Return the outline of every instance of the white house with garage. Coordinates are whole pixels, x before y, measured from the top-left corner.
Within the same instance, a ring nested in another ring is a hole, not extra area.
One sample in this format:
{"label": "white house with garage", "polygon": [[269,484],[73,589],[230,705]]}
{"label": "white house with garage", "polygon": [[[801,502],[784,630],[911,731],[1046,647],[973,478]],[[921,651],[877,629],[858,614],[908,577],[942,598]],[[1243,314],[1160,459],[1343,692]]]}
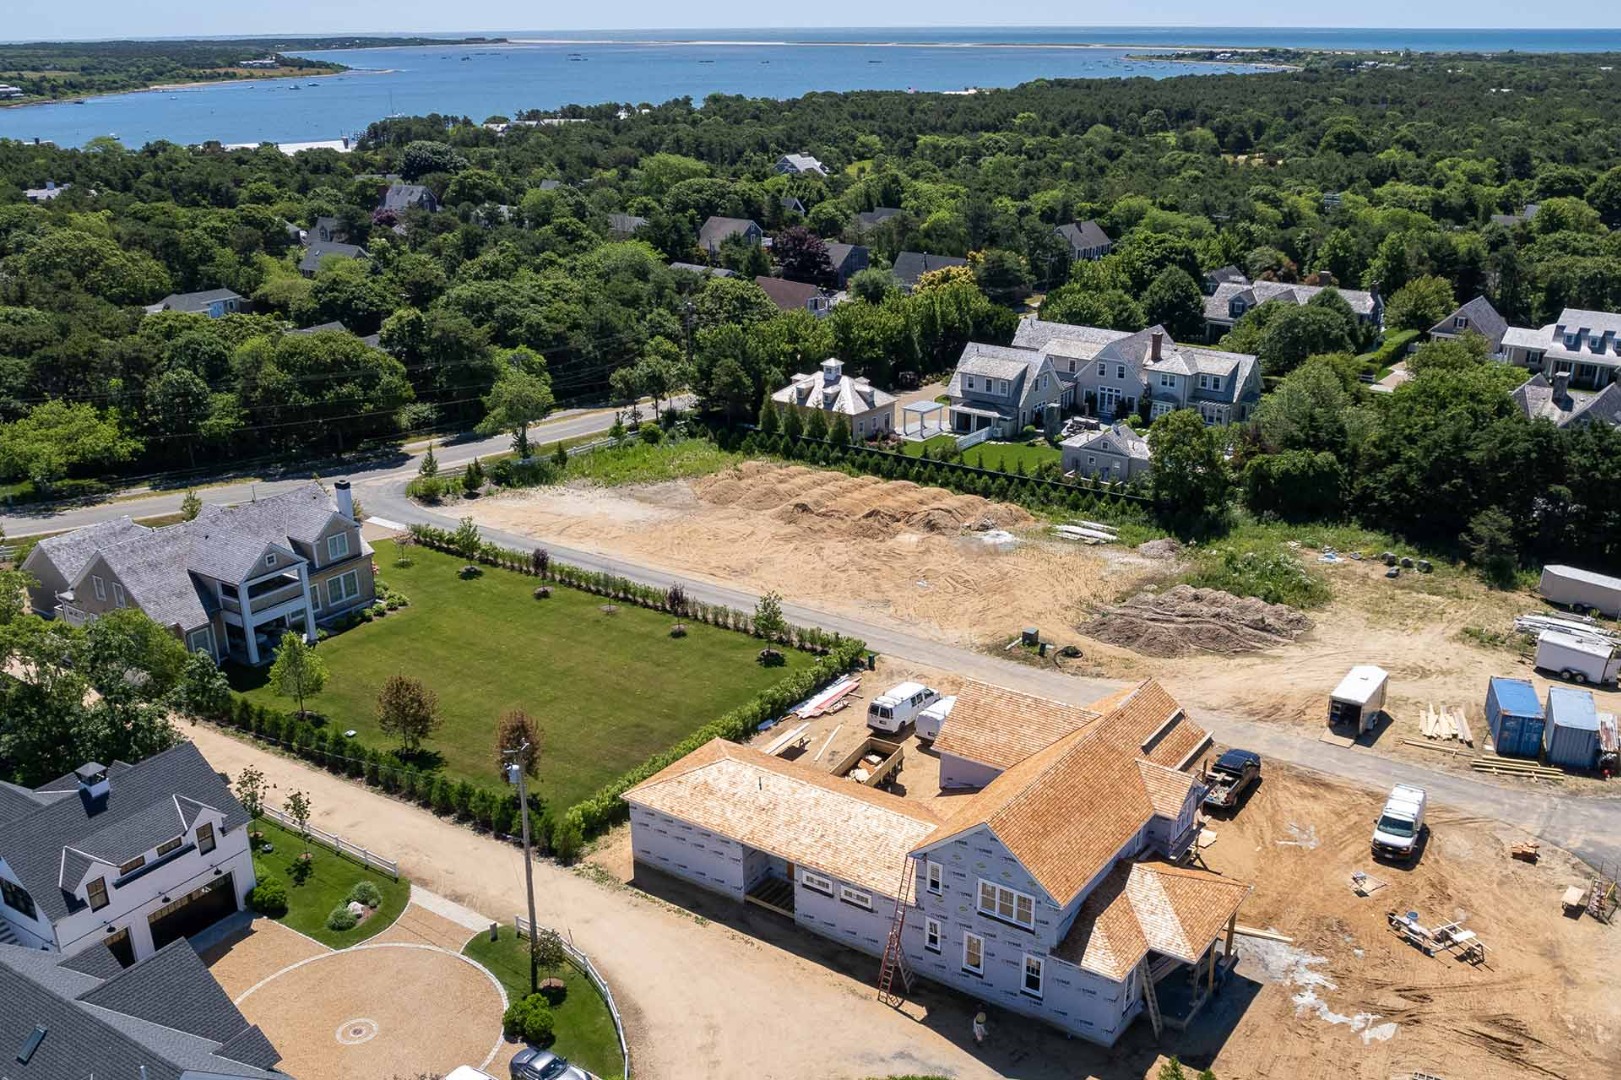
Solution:
{"label": "white house with garage", "polygon": [[970,793],[928,801],[875,790],[810,765],[716,739],[627,792],[636,865],[780,914],[804,928],[879,959],[880,995],[900,999],[919,976],[1099,1044],[1113,1045],[1139,1014],[1147,1014],[1155,1031],[1184,1024],[1214,992],[1218,970],[1231,962],[1236,915],[1251,886],[1182,864],[1193,842],[1204,787],[1189,770],[1210,740],[1161,687],[1149,680],[1084,709],[975,684],[962,691],[939,742],[942,776]]}
{"label": "white house with garage", "polygon": [[0,783],[0,943],[73,954],[101,944],[126,967],[241,910],[256,881],[247,836],[248,814],[193,744],[186,742],[134,765],[88,763],[68,775],[34,790]]}

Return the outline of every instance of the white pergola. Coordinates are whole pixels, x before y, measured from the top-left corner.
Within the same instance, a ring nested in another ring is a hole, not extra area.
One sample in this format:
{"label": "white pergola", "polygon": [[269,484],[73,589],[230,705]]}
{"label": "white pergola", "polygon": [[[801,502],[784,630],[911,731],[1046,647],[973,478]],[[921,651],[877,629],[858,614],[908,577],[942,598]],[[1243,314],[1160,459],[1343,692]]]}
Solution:
{"label": "white pergola", "polygon": [[[903,414],[902,437],[907,438],[926,439],[938,434],[945,433],[945,429],[938,419],[938,414],[946,408],[944,404],[931,400],[910,403],[903,406]],[[910,421],[915,415],[919,425],[915,433],[911,432]],[[933,424],[934,430],[930,431],[930,416],[936,417]]]}

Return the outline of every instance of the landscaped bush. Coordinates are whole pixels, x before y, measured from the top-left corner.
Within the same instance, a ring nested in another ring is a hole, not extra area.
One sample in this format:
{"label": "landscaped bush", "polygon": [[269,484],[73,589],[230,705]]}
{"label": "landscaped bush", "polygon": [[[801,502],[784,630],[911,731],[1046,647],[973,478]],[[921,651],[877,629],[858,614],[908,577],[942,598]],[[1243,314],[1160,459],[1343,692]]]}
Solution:
{"label": "landscaped bush", "polygon": [[534,1046],[547,1046],[553,1041],[555,1021],[551,1008],[544,997],[537,993],[510,1004],[503,1016],[503,1029],[507,1037],[521,1040]]}
{"label": "landscaped bush", "polygon": [[330,931],[341,932],[351,930],[357,925],[358,920],[355,914],[349,910],[346,901],[333,908],[326,919],[326,926]]}
{"label": "landscaped bush", "polygon": [[382,900],[381,891],[374,882],[362,879],[353,886],[345,898],[345,902],[359,902],[370,908],[376,909]]}
{"label": "landscaped bush", "polygon": [[249,905],[256,913],[271,918],[283,917],[288,911],[288,899],[286,887],[278,878],[268,878],[259,882],[250,892],[248,898]]}

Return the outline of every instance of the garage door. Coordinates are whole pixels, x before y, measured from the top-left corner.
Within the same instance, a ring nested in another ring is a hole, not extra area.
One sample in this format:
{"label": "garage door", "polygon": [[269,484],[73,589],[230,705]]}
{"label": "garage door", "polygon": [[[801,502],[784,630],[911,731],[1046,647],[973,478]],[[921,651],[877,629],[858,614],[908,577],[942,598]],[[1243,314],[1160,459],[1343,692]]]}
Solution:
{"label": "garage door", "polygon": [[233,873],[228,873],[160,908],[148,917],[154,948],[159,949],[180,938],[190,936],[207,928],[237,910]]}

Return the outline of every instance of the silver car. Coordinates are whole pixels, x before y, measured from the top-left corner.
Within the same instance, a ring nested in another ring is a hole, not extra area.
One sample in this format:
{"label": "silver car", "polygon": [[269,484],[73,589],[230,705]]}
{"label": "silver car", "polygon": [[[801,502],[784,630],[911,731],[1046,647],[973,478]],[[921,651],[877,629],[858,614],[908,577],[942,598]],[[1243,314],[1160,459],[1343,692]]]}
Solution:
{"label": "silver car", "polygon": [[533,1048],[528,1048],[518,1053],[512,1060],[510,1066],[511,1080],[600,1080],[596,1076],[570,1063],[564,1058],[550,1051]]}

